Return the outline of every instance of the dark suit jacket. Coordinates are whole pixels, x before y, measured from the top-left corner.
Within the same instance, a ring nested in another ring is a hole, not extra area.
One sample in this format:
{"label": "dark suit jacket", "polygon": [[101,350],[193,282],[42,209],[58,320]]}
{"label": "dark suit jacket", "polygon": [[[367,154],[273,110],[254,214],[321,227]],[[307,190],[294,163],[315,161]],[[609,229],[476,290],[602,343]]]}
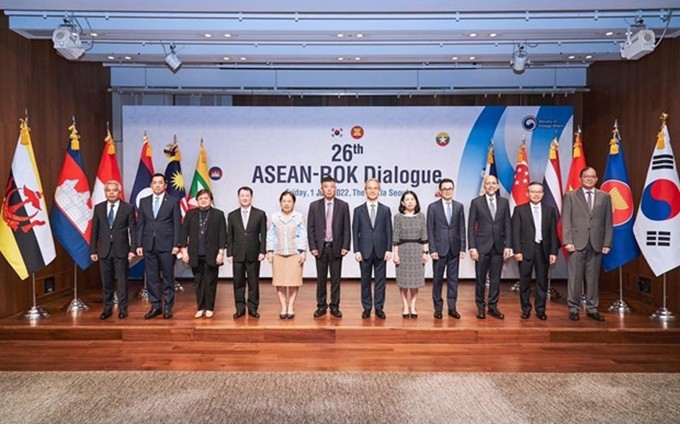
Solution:
{"label": "dark suit jacket", "polygon": [[354,208],[352,226],[352,235],[354,242],[354,253],[360,252],[364,259],[370,258],[373,254],[380,258],[384,258],[386,252],[392,252],[392,230],[391,213],[390,208],[380,203],[377,204],[375,220],[375,227],[371,225],[369,209],[367,203]]}
{"label": "dark suit jacket", "polygon": [[141,199],[138,212],[137,247],[141,247],[146,251],[169,252],[175,247],[180,247],[181,216],[181,212],[178,199],[165,193],[156,218],[154,219],[152,205],[153,195]]}
{"label": "dark suit jacket", "polygon": [[248,219],[247,228],[244,229],[241,208],[239,207],[228,214],[227,223],[227,256],[232,257],[235,262],[242,262],[246,261],[251,262],[257,261],[259,254],[266,254],[266,243],[267,221],[266,212],[251,206]]}
{"label": "dark suit jacket", "polygon": [[583,190],[579,188],[565,194],[563,204],[562,224],[563,230],[563,244],[574,244],[576,250],[584,250],[589,241],[596,252],[601,252],[603,247],[611,247],[613,234],[613,222],[611,198],[609,194],[598,189],[593,189],[594,195],[592,213],[589,209]]}
{"label": "dark suit jacket", "polygon": [[[350,250],[351,234],[349,207],[347,203],[335,197],[333,201],[332,231],[333,237],[332,249],[335,257],[341,257],[341,249]],[[310,203],[308,214],[308,242],[310,251],[317,250],[321,253],[324,243],[326,226],[325,207],[326,199],[322,198]]]}
{"label": "dark suit jacket", "polygon": [[508,200],[500,196],[496,196],[496,211],[495,218],[492,218],[485,194],[472,200],[469,213],[468,232],[468,241],[470,249],[476,249],[480,255],[485,255],[495,248],[495,253],[502,254],[505,248],[512,248],[512,235],[511,220]]}
{"label": "dark suit jacket", "polygon": [[108,216],[109,204],[107,200],[96,205],[93,212],[92,230],[90,244],[90,254],[96,254],[101,258],[108,258],[110,254],[117,258],[127,258],[128,254],[135,251],[136,229],[136,221],[132,206],[128,203],[120,201],[114,219],[113,228],[109,228]]}
{"label": "dark suit jacket", "polygon": [[[527,203],[522,205],[515,207],[512,218],[513,240],[513,249],[515,254],[520,253],[527,259],[532,259],[534,255],[535,233],[535,227],[531,203]],[[557,255],[559,247],[559,241],[557,235],[557,220],[555,208],[541,203],[541,235],[543,251],[546,259],[551,255]]]}
{"label": "dark suit jacket", "polygon": [[429,204],[427,212],[427,228],[430,254],[437,253],[441,256],[448,254],[449,250],[454,253],[464,252],[466,249],[466,240],[464,208],[460,202],[452,201],[452,216],[451,225],[448,224],[442,199]]}
{"label": "dark suit jacket", "polygon": [[[219,249],[226,248],[227,231],[226,230],[226,221],[223,211],[215,208],[210,208],[206,225],[205,242],[205,251],[206,255],[205,260],[208,265],[217,266],[216,259]],[[189,261],[190,266],[194,267],[198,266],[198,249],[196,245],[199,239],[199,208],[188,210],[183,223],[180,239],[182,247],[188,247]]]}

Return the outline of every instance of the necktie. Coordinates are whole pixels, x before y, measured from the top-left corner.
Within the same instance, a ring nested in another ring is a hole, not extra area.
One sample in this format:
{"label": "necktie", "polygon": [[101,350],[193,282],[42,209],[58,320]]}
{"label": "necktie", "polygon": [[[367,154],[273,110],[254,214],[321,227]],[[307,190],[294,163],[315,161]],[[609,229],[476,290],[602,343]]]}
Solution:
{"label": "necktie", "polygon": [[586,193],[587,197],[587,201],[589,209],[589,211],[592,211],[593,207],[593,196],[591,191],[587,191]]}
{"label": "necktie", "polygon": [[373,204],[369,206],[371,206],[370,213],[370,218],[372,227],[376,226],[375,225],[376,208],[375,204]]}
{"label": "necktie", "polygon": [[542,240],[542,233],[541,229],[542,225],[541,221],[540,210],[538,206],[534,206],[532,207],[533,211],[533,214],[535,230],[535,242],[539,244]]}
{"label": "necktie", "polygon": [[153,210],[153,214],[154,218],[156,218],[160,207],[160,196],[156,196],[154,197]]}
{"label": "necktie", "polygon": [[489,197],[489,206],[492,218],[495,218],[496,212],[495,200],[492,196],[490,199]]}
{"label": "necktie", "polygon": [[108,215],[108,219],[109,227],[111,228],[113,227],[114,217],[114,204],[110,204],[110,207]]}
{"label": "necktie", "polygon": [[452,204],[453,203],[449,202],[445,205],[447,205],[446,210],[446,214],[447,222],[450,226],[452,218]]}
{"label": "necktie", "polygon": [[242,210],[242,216],[243,228],[245,229],[247,228],[248,218],[248,210]]}
{"label": "necktie", "polygon": [[325,241],[332,241],[333,237],[332,230],[332,202],[327,202],[326,215],[326,222]]}

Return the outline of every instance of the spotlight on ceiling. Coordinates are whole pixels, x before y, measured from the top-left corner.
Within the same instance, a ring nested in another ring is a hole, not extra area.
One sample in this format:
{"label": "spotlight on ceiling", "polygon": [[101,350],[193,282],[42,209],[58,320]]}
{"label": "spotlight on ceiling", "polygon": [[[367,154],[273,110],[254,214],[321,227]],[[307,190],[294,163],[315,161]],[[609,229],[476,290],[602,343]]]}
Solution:
{"label": "spotlight on ceiling", "polygon": [[75,26],[67,24],[66,23],[53,31],[52,37],[54,49],[65,58],[69,60],[78,60],[83,55],[85,50],[82,46],[79,31]]}
{"label": "spotlight on ceiling", "polygon": [[178,71],[182,65],[182,61],[177,57],[176,52],[176,48],[174,44],[170,44],[170,52],[165,56],[164,60],[169,69],[174,73]]}
{"label": "spotlight on ceiling", "polygon": [[512,61],[511,59],[510,64],[514,73],[520,74],[524,72],[526,68],[530,63],[528,57],[528,53],[526,52],[524,44],[519,44],[513,54]]}

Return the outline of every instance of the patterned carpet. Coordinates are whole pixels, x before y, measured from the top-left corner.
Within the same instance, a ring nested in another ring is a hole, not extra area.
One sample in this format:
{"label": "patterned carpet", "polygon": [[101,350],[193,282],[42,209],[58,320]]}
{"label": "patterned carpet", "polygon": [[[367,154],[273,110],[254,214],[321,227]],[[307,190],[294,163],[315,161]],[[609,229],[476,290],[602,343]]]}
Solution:
{"label": "patterned carpet", "polygon": [[441,373],[429,373],[233,372],[0,372],[0,422],[4,424],[17,423],[270,423],[610,423],[678,423],[680,418],[680,374],[619,373],[615,374]]}

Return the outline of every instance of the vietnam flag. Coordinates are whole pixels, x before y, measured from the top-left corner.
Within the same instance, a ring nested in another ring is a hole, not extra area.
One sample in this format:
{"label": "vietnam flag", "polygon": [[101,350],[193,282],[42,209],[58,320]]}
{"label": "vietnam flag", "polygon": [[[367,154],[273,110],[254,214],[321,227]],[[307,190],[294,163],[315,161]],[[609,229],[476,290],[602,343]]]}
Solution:
{"label": "vietnam flag", "polygon": [[583,149],[581,131],[580,128],[575,134],[575,139],[572,151],[572,160],[568,177],[565,193],[577,189],[581,187],[580,173],[587,165]]}
{"label": "vietnam flag", "polygon": [[117,181],[120,185],[120,200],[125,200],[121,176],[116,155],[116,150],[114,140],[109,130],[107,130],[107,135],[104,141],[104,147],[92,193],[92,204],[95,205],[106,200],[104,189],[107,181]]}
{"label": "vietnam flag", "polygon": [[46,207],[42,185],[32,146],[27,120],[21,120],[20,134],[14,155],[1,207],[0,234],[0,250],[10,265],[22,280],[26,279],[29,275],[37,272],[53,261],[56,256],[56,252]]}

